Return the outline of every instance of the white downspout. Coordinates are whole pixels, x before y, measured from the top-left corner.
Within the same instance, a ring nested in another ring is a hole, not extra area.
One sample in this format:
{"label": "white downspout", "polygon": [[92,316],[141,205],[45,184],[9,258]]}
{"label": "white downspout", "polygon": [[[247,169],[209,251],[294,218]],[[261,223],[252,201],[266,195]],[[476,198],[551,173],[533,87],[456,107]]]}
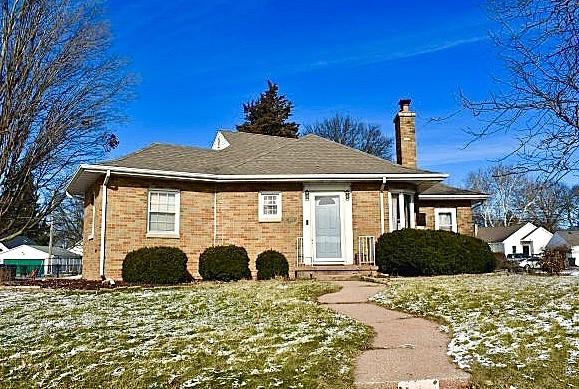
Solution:
{"label": "white downspout", "polygon": [[382,177],[382,183],[380,189],[380,220],[381,234],[385,234],[385,224],[384,219],[385,215],[384,208],[384,190],[386,182],[386,177]]}
{"label": "white downspout", "polygon": [[111,171],[107,170],[105,178],[102,185],[102,194],[101,217],[101,231],[100,242],[99,265],[100,274],[101,278],[105,279],[105,246],[106,224],[108,188],[107,186],[109,182]]}
{"label": "white downspout", "polygon": [[217,190],[216,188],[213,194],[213,246],[217,246],[217,233],[218,229],[217,224]]}

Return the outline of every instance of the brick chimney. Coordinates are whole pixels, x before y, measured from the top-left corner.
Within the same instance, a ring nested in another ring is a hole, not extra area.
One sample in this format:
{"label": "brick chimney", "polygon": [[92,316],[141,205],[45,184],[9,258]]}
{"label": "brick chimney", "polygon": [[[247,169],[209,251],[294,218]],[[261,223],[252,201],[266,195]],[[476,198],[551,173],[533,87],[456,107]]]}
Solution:
{"label": "brick chimney", "polygon": [[417,153],[416,130],[416,113],[410,111],[411,99],[401,99],[399,102],[400,109],[394,119],[395,129],[396,145],[397,163],[405,167],[413,168],[417,168]]}

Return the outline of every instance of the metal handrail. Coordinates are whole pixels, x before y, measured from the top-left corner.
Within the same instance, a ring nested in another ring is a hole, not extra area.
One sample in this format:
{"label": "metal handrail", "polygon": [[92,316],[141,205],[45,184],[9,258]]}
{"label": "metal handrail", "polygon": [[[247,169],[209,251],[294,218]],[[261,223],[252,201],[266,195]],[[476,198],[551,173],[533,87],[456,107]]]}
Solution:
{"label": "metal handrail", "polygon": [[357,260],[359,265],[375,265],[375,236],[358,236],[358,249]]}
{"label": "metal handrail", "polygon": [[296,241],[296,260],[297,266],[303,266],[304,264],[303,245],[303,237],[298,237]]}

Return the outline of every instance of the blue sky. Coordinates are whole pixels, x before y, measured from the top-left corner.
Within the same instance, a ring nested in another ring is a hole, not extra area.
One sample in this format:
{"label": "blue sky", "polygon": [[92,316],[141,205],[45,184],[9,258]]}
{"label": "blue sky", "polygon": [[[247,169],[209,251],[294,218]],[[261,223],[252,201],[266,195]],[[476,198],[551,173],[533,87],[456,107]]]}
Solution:
{"label": "blue sky", "polygon": [[155,142],[209,146],[218,128],[233,128],[242,121],[242,103],[254,98],[265,88],[267,78],[275,81],[295,105],[294,120],[300,123],[310,123],[338,112],[347,113],[367,121],[380,124],[386,135],[393,136],[393,120],[399,98],[411,98],[413,107],[418,114],[419,165],[424,168],[451,173],[451,183],[461,184],[467,173],[505,155],[514,143],[505,136],[488,139],[464,149],[469,137],[463,130],[481,125],[467,114],[460,114],[441,122],[432,122],[432,118],[447,116],[461,108],[457,98],[460,89],[473,98],[485,97],[493,88],[492,77],[502,70],[488,35],[490,26],[480,1],[466,0],[459,2],[313,1],[179,1],[109,0],[107,10],[115,38],[114,52],[131,60],[130,70],[140,77],[136,98],[128,107],[128,122],[114,129],[120,138],[120,147],[111,154],[116,157]]}

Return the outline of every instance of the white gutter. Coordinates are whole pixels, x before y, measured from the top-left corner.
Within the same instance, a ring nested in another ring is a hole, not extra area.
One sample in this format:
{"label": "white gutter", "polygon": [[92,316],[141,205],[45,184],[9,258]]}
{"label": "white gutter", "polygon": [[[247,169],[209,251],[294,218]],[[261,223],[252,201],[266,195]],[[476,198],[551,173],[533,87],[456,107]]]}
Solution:
{"label": "white gutter", "polygon": [[105,277],[105,246],[106,226],[107,206],[108,188],[107,186],[109,182],[111,171],[107,170],[102,186],[102,193],[101,216],[101,232],[100,241],[99,264],[99,269],[101,278]]}
{"label": "white gutter", "polygon": [[462,200],[460,199],[469,200],[482,200],[486,199],[490,197],[489,195],[478,194],[446,195],[445,194],[435,195],[434,194],[430,195],[419,194],[419,199],[424,200],[438,200],[443,199]]}
{"label": "white gutter", "polygon": [[380,187],[380,219],[381,235],[384,234],[385,230],[384,213],[384,190],[386,182],[386,177],[382,177],[382,183]]}

